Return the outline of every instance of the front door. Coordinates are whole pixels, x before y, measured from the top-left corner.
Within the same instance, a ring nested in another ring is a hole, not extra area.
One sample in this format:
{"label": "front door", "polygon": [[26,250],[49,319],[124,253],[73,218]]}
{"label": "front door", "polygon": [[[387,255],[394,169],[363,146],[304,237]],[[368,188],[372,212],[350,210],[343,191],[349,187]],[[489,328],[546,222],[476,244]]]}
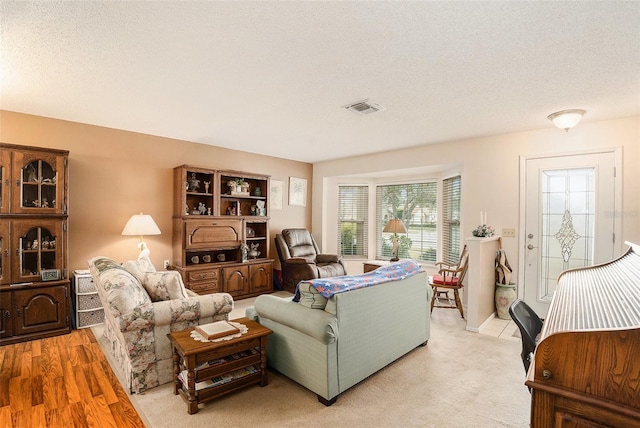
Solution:
{"label": "front door", "polygon": [[606,262],[614,257],[614,235],[616,204],[615,196],[616,192],[615,179],[616,152],[608,152],[534,158],[525,159],[525,186],[524,287],[524,299],[541,317],[545,317],[556,287],[558,275],[564,270]]}

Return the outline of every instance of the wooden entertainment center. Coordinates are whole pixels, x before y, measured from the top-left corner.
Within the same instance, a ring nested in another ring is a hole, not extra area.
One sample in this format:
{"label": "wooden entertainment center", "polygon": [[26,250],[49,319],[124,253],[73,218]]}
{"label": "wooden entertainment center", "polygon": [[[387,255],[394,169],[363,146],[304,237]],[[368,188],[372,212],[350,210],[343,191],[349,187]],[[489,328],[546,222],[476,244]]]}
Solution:
{"label": "wooden entertainment center", "polygon": [[186,287],[199,294],[226,292],[238,300],[273,291],[273,260],[267,258],[270,247],[268,205],[270,176],[237,171],[219,170],[183,165],[174,168],[173,251],[173,268],[181,273]]}

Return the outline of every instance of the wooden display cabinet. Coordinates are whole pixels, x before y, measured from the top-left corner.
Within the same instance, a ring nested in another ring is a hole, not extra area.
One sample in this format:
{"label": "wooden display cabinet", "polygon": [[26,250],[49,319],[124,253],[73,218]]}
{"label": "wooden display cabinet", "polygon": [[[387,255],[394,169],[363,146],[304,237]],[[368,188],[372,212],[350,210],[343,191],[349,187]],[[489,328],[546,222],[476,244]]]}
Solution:
{"label": "wooden display cabinet", "polygon": [[[202,294],[217,292],[228,292],[237,299],[273,291],[272,265],[273,261],[266,258],[269,253],[269,232],[267,211],[269,184],[269,176],[233,171],[223,171],[184,165],[174,168],[173,268],[180,272],[187,288]],[[254,250],[250,259],[243,260],[242,245]]]}
{"label": "wooden display cabinet", "polygon": [[68,151],[0,144],[0,301],[1,313],[0,344],[12,343],[70,332],[70,285],[68,277],[67,212],[68,188]]}

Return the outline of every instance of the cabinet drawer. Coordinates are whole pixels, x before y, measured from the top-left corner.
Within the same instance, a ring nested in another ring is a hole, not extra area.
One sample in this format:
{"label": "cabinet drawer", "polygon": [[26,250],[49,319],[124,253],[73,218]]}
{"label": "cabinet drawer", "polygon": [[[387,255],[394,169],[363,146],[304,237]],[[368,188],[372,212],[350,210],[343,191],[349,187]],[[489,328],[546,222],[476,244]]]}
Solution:
{"label": "cabinet drawer", "polygon": [[82,328],[89,327],[94,325],[99,324],[104,322],[104,312],[101,308],[97,310],[84,312],[77,312],[77,328]]}
{"label": "cabinet drawer", "polygon": [[215,270],[197,271],[192,272],[188,272],[188,282],[201,281],[208,281],[215,280],[217,283],[218,275],[218,271],[216,268]]}
{"label": "cabinet drawer", "polygon": [[98,294],[89,294],[85,295],[78,295],[78,310],[84,310],[97,309],[102,307],[102,304]]}
{"label": "cabinet drawer", "polygon": [[91,276],[75,276],[76,286],[76,293],[91,293],[96,291],[95,285]]}
{"label": "cabinet drawer", "polygon": [[201,295],[214,293],[221,292],[221,289],[218,281],[213,281],[211,282],[193,283],[188,285],[187,288]]}

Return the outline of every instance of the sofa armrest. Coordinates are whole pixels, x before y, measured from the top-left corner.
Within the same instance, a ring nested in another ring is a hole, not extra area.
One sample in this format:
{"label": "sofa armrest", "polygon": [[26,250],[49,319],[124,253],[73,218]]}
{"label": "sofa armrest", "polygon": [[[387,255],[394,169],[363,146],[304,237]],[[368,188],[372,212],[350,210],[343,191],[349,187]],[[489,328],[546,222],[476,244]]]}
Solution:
{"label": "sofa armrest", "polygon": [[259,318],[265,318],[293,329],[312,337],[324,344],[333,343],[338,339],[338,331],[337,320],[335,316],[320,309],[311,309],[294,302],[289,298],[285,299],[270,295],[261,295],[256,298],[254,305],[255,310]]}
{"label": "sofa armrest", "polygon": [[202,318],[218,315],[228,315],[233,309],[234,302],[232,296],[227,293],[216,293],[205,295],[185,298],[154,302],[152,304],[137,308],[132,312],[118,317],[120,330],[124,332],[188,321],[196,321]]}

